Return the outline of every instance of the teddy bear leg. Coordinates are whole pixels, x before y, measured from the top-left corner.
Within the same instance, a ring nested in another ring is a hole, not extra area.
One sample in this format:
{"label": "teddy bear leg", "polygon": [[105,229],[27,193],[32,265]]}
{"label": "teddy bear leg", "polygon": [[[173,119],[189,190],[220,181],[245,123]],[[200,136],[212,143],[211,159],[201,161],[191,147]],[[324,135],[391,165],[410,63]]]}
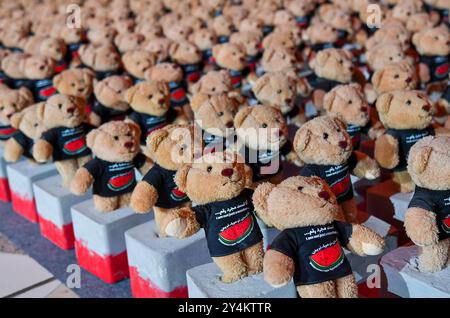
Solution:
{"label": "teddy bear leg", "polygon": [[248,275],[246,263],[242,258],[240,252],[229,255],[220,257],[213,257],[213,260],[216,264],[221,270],[223,274],[221,280],[226,283],[231,283],[237,281],[242,278]]}
{"label": "teddy bear leg", "polygon": [[57,161],[55,162],[55,166],[59,174],[61,175],[62,179],[62,186],[66,188],[70,187],[71,180],[73,179],[78,168],[77,160],[75,159],[71,159],[69,160]]}
{"label": "teddy bear leg", "polygon": [[358,290],[355,279],[352,273],[350,275],[337,279],[336,282],[337,297],[340,298],[358,298]]}
{"label": "teddy bear leg", "polygon": [[450,243],[450,239],[447,239],[440,241],[436,244],[428,246],[422,247],[421,253],[419,257],[418,267],[421,272],[436,272],[442,270],[444,266],[448,260],[448,255]]}
{"label": "teddy bear leg", "polygon": [[243,259],[244,259],[247,266],[248,275],[253,275],[259,273],[263,271],[263,263],[264,255],[263,246],[263,242],[254,245],[248,248],[241,252]]}
{"label": "teddy bear leg", "polygon": [[159,234],[160,237],[166,237],[166,234],[164,230],[165,228],[164,222],[168,209],[166,209],[154,206],[153,209],[155,217],[155,221]]}
{"label": "teddy bear leg", "polygon": [[415,185],[412,180],[408,172],[406,170],[404,171],[394,172],[393,175],[393,181],[399,185],[400,187],[400,192],[405,193],[411,192],[415,190]]}
{"label": "teddy bear leg", "polygon": [[353,197],[352,199],[345,201],[341,203],[341,207],[344,215],[345,221],[349,223],[357,223],[357,216],[358,212],[357,208],[356,201]]}
{"label": "teddy bear leg", "polygon": [[110,212],[115,210],[119,207],[118,203],[119,201],[119,197],[104,197],[96,195],[93,195],[94,204],[97,210],[98,210],[102,212]]}
{"label": "teddy bear leg", "polygon": [[118,208],[127,207],[130,205],[131,197],[131,192],[122,195],[118,197]]}
{"label": "teddy bear leg", "polygon": [[85,157],[81,157],[77,159],[78,168],[82,167],[93,158],[90,156],[83,156]]}
{"label": "teddy bear leg", "polygon": [[307,285],[303,285],[297,286],[297,291],[301,298],[337,298],[336,285],[335,281],[327,281],[322,283]]}

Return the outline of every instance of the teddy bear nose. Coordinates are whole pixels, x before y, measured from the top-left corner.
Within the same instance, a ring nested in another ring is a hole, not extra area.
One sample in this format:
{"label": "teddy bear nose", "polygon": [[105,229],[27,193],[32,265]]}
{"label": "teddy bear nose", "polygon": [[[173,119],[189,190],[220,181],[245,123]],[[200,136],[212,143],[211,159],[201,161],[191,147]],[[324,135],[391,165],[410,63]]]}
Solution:
{"label": "teddy bear nose", "polygon": [[348,144],[346,141],[341,141],[340,140],[339,145],[342,149],[346,149]]}
{"label": "teddy bear nose", "polygon": [[74,113],[76,108],[74,107],[69,107],[68,109],[67,107],[67,112],[72,114],[73,113]]}
{"label": "teddy bear nose", "polygon": [[431,108],[429,105],[426,105],[422,107],[422,111],[423,110],[427,112],[429,112]]}
{"label": "teddy bear nose", "polygon": [[411,77],[408,77],[406,80],[407,83],[411,83],[412,79]]}
{"label": "teddy bear nose", "polygon": [[9,114],[6,115],[6,116],[8,119],[12,117],[13,114],[11,113]]}
{"label": "teddy bear nose", "polygon": [[165,100],[166,99],[159,99],[158,102],[160,104],[164,104]]}
{"label": "teddy bear nose", "polygon": [[321,198],[325,200],[329,200],[330,198],[330,194],[326,191],[322,191],[317,195]]}
{"label": "teddy bear nose", "polygon": [[227,169],[223,169],[221,173],[223,175],[221,176],[229,177],[233,175],[234,170],[230,168],[225,168]]}
{"label": "teddy bear nose", "polygon": [[232,128],[233,127],[233,123],[234,122],[230,121],[226,123],[226,127],[228,128]]}
{"label": "teddy bear nose", "polygon": [[367,112],[368,108],[364,106],[362,107],[361,108],[362,113],[363,112]]}
{"label": "teddy bear nose", "polygon": [[285,98],[285,103],[288,104],[290,104],[292,101],[292,99],[288,98],[286,100]]}
{"label": "teddy bear nose", "polygon": [[124,145],[126,148],[131,149],[134,145],[135,144],[131,141],[127,141]]}

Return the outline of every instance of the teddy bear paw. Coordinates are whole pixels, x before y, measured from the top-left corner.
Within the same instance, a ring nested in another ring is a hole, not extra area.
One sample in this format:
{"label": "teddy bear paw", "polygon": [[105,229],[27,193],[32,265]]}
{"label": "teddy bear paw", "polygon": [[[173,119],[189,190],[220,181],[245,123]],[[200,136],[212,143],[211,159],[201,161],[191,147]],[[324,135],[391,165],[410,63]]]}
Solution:
{"label": "teddy bear paw", "polygon": [[168,223],[165,230],[166,234],[171,237],[181,237],[182,235],[185,231],[187,227],[187,223],[185,219],[180,218],[176,218]]}
{"label": "teddy bear paw", "polygon": [[364,253],[365,254],[370,256],[377,255],[381,254],[383,251],[384,250],[380,247],[374,244],[370,243],[362,243],[362,249]]}

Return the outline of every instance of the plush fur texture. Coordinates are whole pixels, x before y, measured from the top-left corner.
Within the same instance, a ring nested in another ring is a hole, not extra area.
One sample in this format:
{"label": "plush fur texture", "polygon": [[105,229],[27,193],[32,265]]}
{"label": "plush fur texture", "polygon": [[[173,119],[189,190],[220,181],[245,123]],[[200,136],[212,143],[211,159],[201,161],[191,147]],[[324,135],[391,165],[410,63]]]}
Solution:
{"label": "plush fur texture", "polygon": [[232,87],[231,78],[229,74],[226,70],[221,70],[217,71],[210,71],[201,77],[199,81],[192,86],[192,94],[201,94],[212,95],[226,93],[232,91]]}
{"label": "plush fur texture", "polygon": [[244,69],[246,65],[246,53],[245,48],[238,44],[226,43],[224,44],[218,44],[213,47],[213,56],[216,62],[221,68],[229,70],[240,71]]}
{"label": "plush fur texture", "polygon": [[147,70],[144,74],[145,80],[156,81],[163,81],[167,83],[172,82],[181,82],[183,79],[183,72],[182,68],[178,65],[173,63],[169,63],[160,63],[153,66]]}
{"label": "plush fur texture", "polygon": [[2,59],[1,64],[1,69],[10,77],[14,79],[21,79],[26,78],[25,73],[25,71],[21,66],[29,55],[19,52],[15,52],[17,53],[12,53]]}
{"label": "plush fur texture", "polygon": [[406,60],[404,52],[402,48],[399,44],[395,43],[381,43],[376,45],[375,45],[366,51],[367,65],[373,70],[377,70],[382,68],[389,63],[400,62]]}
{"label": "plush fur texture", "polygon": [[85,98],[86,99],[90,97],[93,91],[93,84],[95,75],[90,69],[86,68],[72,68],[64,71],[57,75],[53,79],[53,84],[57,91],[61,94],[71,95]]}
{"label": "plush fur texture", "polygon": [[281,46],[275,46],[277,47],[272,47],[265,49],[262,57],[261,64],[264,71],[269,72],[279,72],[288,70],[295,69],[297,65],[297,58],[292,51]]}
{"label": "plush fur texture", "polygon": [[4,125],[11,125],[11,119],[14,114],[19,112],[26,107],[33,103],[33,95],[26,87],[22,87],[16,90],[7,88],[3,89],[0,94],[0,123]]}
{"label": "plush fur texture", "polygon": [[157,58],[155,54],[144,50],[133,50],[125,53],[122,57],[123,66],[128,73],[134,77],[142,80],[145,78],[144,73],[156,64],[156,60]]}
{"label": "plush fur texture", "polygon": [[155,116],[163,116],[168,110],[170,106],[170,92],[167,83],[160,81],[146,81],[137,84],[126,90],[124,98],[127,103],[129,104],[132,109],[138,112]]}
{"label": "plush fur texture", "polygon": [[25,78],[33,80],[46,79],[51,77],[54,75],[56,63],[52,58],[44,56],[38,55],[33,55],[21,60],[19,67],[22,68]]}
{"label": "plush fur texture", "polygon": [[99,72],[110,71],[114,71],[118,70],[121,66],[121,58],[119,54],[116,50],[112,45],[107,45],[95,46],[91,44],[86,45],[82,45],[79,50],[80,58],[83,63],[95,71],[101,71]]}
{"label": "plush fur texture", "polygon": [[202,54],[200,50],[193,44],[189,42],[185,41],[183,42],[175,42],[170,45],[169,51],[171,59],[175,62],[183,65],[199,63],[202,59]]}

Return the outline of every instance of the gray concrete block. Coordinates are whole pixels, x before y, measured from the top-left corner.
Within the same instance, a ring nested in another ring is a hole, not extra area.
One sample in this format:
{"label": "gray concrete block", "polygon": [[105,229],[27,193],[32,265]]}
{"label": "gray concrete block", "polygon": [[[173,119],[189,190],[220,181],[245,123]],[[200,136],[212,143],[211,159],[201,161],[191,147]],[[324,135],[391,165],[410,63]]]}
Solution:
{"label": "gray concrete block", "polygon": [[404,221],[404,219],[405,213],[412,198],[414,193],[410,192],[411,193],[398,193],[391,196],[390,199],[394,207],[394,218],[402,222]]}
{"label": "gray concrete block", "polygon": [[7,178],[7,173],[6,169],[7,163],[4,158],[4,150],[3,146],[0,145],[0,178]]}
{"label": "gray concrete block", "polygon": [[273,227],[270,227],[266,225],[263,221],[258,218],[257,217],[257,221],[263,236],[263,240],[264,250],[267,250],[271,243],[280,232],[279,230]]}

